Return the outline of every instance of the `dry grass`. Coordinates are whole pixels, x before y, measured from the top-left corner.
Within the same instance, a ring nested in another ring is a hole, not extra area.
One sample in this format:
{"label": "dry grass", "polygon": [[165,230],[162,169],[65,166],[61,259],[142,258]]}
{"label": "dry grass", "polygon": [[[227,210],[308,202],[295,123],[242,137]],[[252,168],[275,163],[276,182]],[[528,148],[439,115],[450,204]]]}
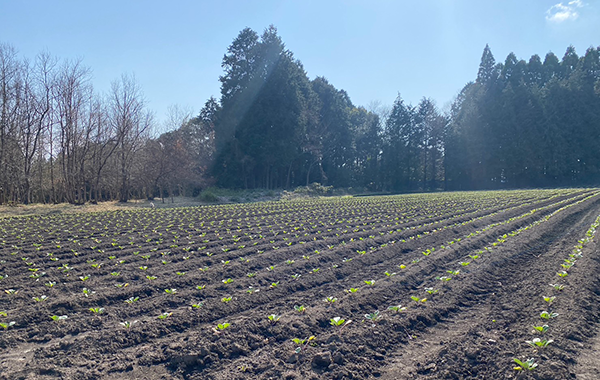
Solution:
{"label": "dry grass", "polygon": [[35,215],[43,215],[67,213],[75,213],[98,212],[140,208],[151,208],[153,203],[155,208],[179,207],[196,206],[202,204],[193,198],[175,197],[173,200],[165,199],[163,204],[160,198],[151,202],[146,200],[132,200],[126,203],[120,203],[115,201],[105,202],[101,202],[97,204],[72,205],[67,203],[55,204],[40,204],[0,206],[0,218],[5,217],[9,217]]}

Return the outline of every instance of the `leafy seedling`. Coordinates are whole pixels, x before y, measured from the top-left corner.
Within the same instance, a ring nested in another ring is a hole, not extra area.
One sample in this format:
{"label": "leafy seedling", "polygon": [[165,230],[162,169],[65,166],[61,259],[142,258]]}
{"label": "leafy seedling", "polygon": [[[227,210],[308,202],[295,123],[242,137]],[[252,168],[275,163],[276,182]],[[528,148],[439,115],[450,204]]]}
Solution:
{"label": "leafy seedling", "polygon": [[416,296],[411,296],[411,299],[416,302],[419,303],[425,303],[427,300],[427,298],[422,298],[422,299]]}
{"label": "leafy seedling", "polygon": [[557,317],[560,314],[551,312],[545,311],[544,311],[540,313],[540,317],[547,320],[550,319]]}
{"label": "leafy seedling", "polygon": [[338,299],[335,297],[330,296],[326,297],[325,301],[329,303],[330,304],[334,304]]}
{"label": "leafy seedling", "polygon": [[55,321],[60,321],[68,319],[68,317],[69,316],[65,315],[60,316],[55,315],[51,316],[51,319]]}
{"label": "leafy seedling", "polygon": [[372,286],[373,286],[375,282],[375,280],[366,280],[364,281],[367,285]]}
{"label": "leafy seedling", "polygon": [[537,338],[534,338],[534,339],[530,341],[527,341],[525,342],[535,348],[537,347],[542,348],[546,347],[551,343],[554,341],[551,339],[549,340]]}
{"label": "leafy seedling", "polygon": [[518,359],[514,358],[513,361],[519,365],[513,369],[516,370],[531,370],[535,369],[538,365],[539,364],[535,363],[535,359],[533,358],[528,359],[527,361],[523,362]]}
{"label": "leafy seedling", "polygon": [[230,296],[226,296],[228,297],[223,297],[221,300],[221,302],[226,303],[230,302],[232,299],[232,297]]}
{"label": "leafy seedling", "polygon": [[306,311],[306,307],[302,305],[295,305],[294,307],[295,311],[297,311],[299,313],[304,313]]}
{"label": "leafy seedling", "polygon": [[89,312],[90,311],[95,314],[103,314],[105,310],[104,308],[98,307],[91,307],[93,308],[89,308]]}
{"label": "leafy seedling", "polygon": [[543,296],[544,301],[548,302],[550,304],[554,301],[556,297],[554,296]]}
{"label": "leafy seedling", "polygon": [[129,329],[136,323],[139,322],[136,320],[131,322],[129,321],[120,322],[120,326],[121,324],[124,328]]}
{"label": "leafy seedling", "polygon": [[545,333],[549,328],[549,326],[548,325],[545,325],[541,326],[533,326],[535,330],[541,333]]}
{"label": "leafy seedling", "polygon": [[161,314],[158,316],[158,320],[159,319],[163,320],[166,319],[172,315],[173,314],[169,312],[165,312]]}
{"label": "leafy seedling", "polygon": [[425,288],[424,290],[429,294],[435,294],[439,292],[439,289],[429,288]]}
{"label": "leafy seedling", "polygon": [[379,311],[375,311],[374,313],[365,314],[365,318],[368,319],[374,323],[372,324],[376,324],[379,320],[381,317],[380,313]]}
{"label": "leafy seedling", "polygon": [[281,317],[280,315],[272,314],[268,316],[269,321],[273,324],[275,324]]}
{"label": "leafy seedling", "polygon": [[9,322],[0,322],[0,327],[4,328],[6,330],[11,327],[15,325],[16,323],[15,321],[11,321]]}
{"label": "leafy seedling", "polygon": [[346,292],[352,294],[352,293],[356,293],[359,289],[360,288],[350,288],[346,290]]}
{"label": "leafy seedling", "polygon": [[397,313],[399,313],[406,310],[407,308],[402,306],[400,303],[399,305],[395,305],[388,307],[388,310],[391,310]]}

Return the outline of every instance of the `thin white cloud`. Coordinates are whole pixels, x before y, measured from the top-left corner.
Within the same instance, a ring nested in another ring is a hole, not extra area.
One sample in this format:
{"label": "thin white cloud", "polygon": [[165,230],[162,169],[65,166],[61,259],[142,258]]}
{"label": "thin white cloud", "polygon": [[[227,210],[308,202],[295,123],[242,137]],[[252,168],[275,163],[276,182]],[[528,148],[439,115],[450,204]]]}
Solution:
{"label": "thin white cloud", "polygon": [[546,12],[546,20],[551,22],[560,23],[570,20],[576,20],[579,16],[578,9],[583,7],[584,3],[580,0],[573,0],[565,4],[561,2],[550,7]]}

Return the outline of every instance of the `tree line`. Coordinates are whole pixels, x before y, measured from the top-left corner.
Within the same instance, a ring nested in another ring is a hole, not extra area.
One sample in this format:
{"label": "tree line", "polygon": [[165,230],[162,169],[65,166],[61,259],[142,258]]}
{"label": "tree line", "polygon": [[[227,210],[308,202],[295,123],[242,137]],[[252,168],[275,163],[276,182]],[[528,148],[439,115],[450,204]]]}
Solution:
{"label": "tree line", "polygon": [[211,185],[229,188],[292,188],[316,182],[340,188],[353,188],[357,191],[401,192],[596,185],[600,178],[600,164],[595,158],[600,146],[600,48],[590,48],[580,58],[570,46],[561,60],[551,52],[543,60],[535,54],[527,62],[510,53],[503,63],[496,63],[490,48],[485,46],[476,80],[465,85],[448,111],[442,113],[431,99],[425,97],[416,105],[406,104],[399,95],[391,107],[354,105],[346,91],[337,89],[323,77],[309,79],[300,61],[288,50],[273,25],[260,34],[247,27],[238,34],[223,56],[220,98],[209,98],[197,116],[172,111],[169,132],[156,136],[152,133],[155,123],[135,77],[125,75],[114,81],[108,94],[99,94],[91,87],[91,72],[79,61],[60,61],[44,52],[31,62],[20,58],[12,46],[0,43],[0,169],[0,203],[63,202],[79,203],[113,199],[125,201],[133,197],[192,195]]}

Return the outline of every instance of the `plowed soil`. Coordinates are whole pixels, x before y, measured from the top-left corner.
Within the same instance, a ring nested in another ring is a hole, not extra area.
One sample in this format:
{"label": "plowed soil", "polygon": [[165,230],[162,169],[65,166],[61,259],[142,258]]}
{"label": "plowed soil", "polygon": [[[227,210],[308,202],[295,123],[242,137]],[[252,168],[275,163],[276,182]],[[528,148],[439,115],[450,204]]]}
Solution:
{"label": "plowed soil", "polygon": [[[98,213],[0,218],[0,323],[0,379],[330,379],[600,379],[598,327],[600,320],[600,252],[590,228],[600,214],[600,192],[588,189],[461,193],[313,200],[151,210],[127,210]],[[517,370],[515,360],[535,359],[535,370]],[[554,340],[545,347],[533,347],[526,342],[535,338]],[[552,319],[542,319],[540,312],[556,313]],[[341,326],[331,325],[334,317],[345,319]],[[543,335],[532,327],[549,325]]]}

